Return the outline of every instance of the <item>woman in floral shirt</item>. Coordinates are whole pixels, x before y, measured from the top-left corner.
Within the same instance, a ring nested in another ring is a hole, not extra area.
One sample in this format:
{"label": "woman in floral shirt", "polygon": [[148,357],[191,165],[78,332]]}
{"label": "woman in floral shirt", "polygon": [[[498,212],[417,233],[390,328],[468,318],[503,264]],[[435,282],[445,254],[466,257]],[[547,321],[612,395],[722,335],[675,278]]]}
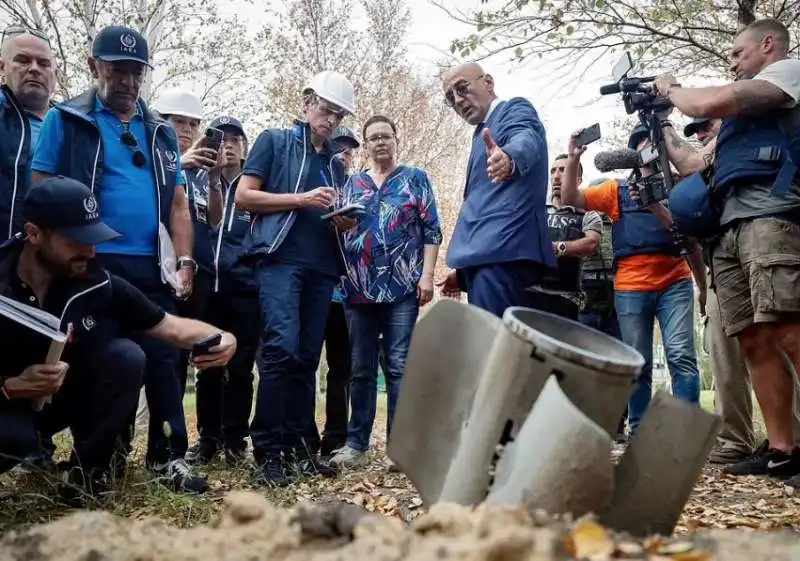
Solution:
{"label": "woman in floral shirt", "polygon": [[387,437],[390,430],[412,332],[420,307],[432,300],[434,269],[442,237],[433,189],[424,170],[397,164],[397,127],[390,119],[376,114],[366,122],[362,131],[372,166],[370,170],[351,176],[344,188],[343,201],[364,204],[365,211],[354,228],[345,233],[345,258],[347,273],[344,286],[347,302],[347,315],[352,347],[351,415],[348,428],[347,445],[331,459],[333,464],[352,467],[365,464],[376,411],[379,344],[383,345],[388,367],[385,375],[388,398]]}

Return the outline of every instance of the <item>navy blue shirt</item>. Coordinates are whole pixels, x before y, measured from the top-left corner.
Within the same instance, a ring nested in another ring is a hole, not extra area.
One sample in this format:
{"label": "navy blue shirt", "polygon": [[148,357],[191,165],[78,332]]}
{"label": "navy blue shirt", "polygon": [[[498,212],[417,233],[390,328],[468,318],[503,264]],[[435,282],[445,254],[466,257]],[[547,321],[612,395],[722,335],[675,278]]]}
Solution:
{"label": "navy blue shirt", "polygon": [[210,191],[208,171],[200,169],[193,169],[184,171],[186,182],[186,189],[194,230],[194,248],[193,253],[199,269],[214,275],[214,263],[212,247],[213,239],[211,231],[212,227],[209,223],[208,210]]}
{"label": "navy blue shirt", "polygon": [[[306,268],[315,272],[339,278],[341,252],[333,225],[320,217],[328,211],[322,209],[302,208],[296,210],[296,219],[285,239],[270,258],[276,261]],[[308,171],[305,184],[297,191],[309,192],[318,187],[333,185],[330,172],[330,154],[318,153],[309,143],[306,156],[306,164]],[[271,146],[265,146],[260,136],[249,155],[243,171],[243,175],[253,175],[266,181],[273,158]]]}
{"label": "navy blue shirt", "polygon": [[[157,256],[158,225],[157,186],[155,182],[154,169],[142,114],[139,108],[129,124],[129,131],[136,139],[138,147],[124,145],[122,138],[125,128],[118,116],[96,96],[94,111],[90,114],[95,120],[101,135],[104,159],[99,194],[99,204],[104,222],[123,236],[98,245],[97,252],[141,256]],[[64,127],[60,111],[51,108],[45,119],[39,135],[32,165],[32,170],[55,176],[59,171],[60,155],[64,139]],[[133,154],[138,148],[144,156],[146,164],[139,168],[133,164]],[[94,147],[86,147],[86,158],[94,158]],[[182,174],[178,174],[177,184],[184,185]],[[177,154],[176,167],[181,168],[180,156]]]}

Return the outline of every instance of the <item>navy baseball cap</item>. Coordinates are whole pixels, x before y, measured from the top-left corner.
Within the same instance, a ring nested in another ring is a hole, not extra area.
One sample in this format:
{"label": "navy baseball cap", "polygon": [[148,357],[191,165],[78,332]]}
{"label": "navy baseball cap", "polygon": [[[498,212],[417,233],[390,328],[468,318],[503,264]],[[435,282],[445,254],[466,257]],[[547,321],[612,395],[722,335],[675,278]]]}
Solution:
{"label": "navy baseball cap", "polygon": [[234,129],[244,137],[246,138],[246,134],[244,130],[241,122],[237,119],[233,117],[229,116],[220,116],[211,121],[210,127],[214,128],[223,129],[227,127]]}
{"label": "navy baseball cap", "polygon": [[138,62],[152,68],[149,63],[149,51],[147,40],[138,32],[130,28],[119,26],[109,26],[99,31],[95,37],[92,46],[92,57],[105,62],[130,61]]}
{"label": "navy baseball cap", "polygon": [[690,137],[697,133],[703,126],[711,120],[709,118],[701,117],[693,118],[690,123],[685,126],[684,131],[684,137]]}
{"label": "navy baseball cap", "polygon": [[650,137],[649,129],[640,123],[636,125],[630,134],[628,145],[628,149],[635,150],[637,145],[645,139]]}
{"label": "navy baseball cap", "polygon": [[32,223],[44,229],[55,231],[76,243],[84,245],[96,245],[120,237],[120,234],[105,224],[100,218],[99,205],[91,190],[84,184],[76,180],[62,176],[56,176],[44,180],[31,187],[24,200],[22,207],[23,221]]}
{"label": "navy baseball cap", "polygon": [[360,144],[352,130],[346,127],[338,127],[333,130],[331,137],[331,140],[336,146],[338,150],[352,149],[359,148]]}

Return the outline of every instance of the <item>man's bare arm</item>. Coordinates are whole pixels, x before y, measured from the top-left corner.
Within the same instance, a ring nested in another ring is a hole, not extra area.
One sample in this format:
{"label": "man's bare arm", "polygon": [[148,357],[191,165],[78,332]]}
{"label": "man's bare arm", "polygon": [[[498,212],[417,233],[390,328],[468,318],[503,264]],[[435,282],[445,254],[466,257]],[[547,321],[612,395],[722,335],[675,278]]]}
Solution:
{"label": "man's bare arm", "polygon": [[707,145],[699,149],[692,145],[676,133],[673,127],[669,126],[662,129],[664,134],[669,160],[673,163],[679,174],[684,177],[705,169],[712,164],[716,145],[716,138],[711,140]]}
{"label": "man's bare arm", "polygon": [[765,80],[753,79],[737,81],[728,85],[698,88],[684,88],[676,86],[669,87],[667,91],[669,100],[684,114],[693,117],[724,118],[733,117],[741,115],[755,115],[770,111],[784,106],[792,100],[790,96],[777,86]]}
{"label": "man's bare arm", "polygon": [[563,204],[575,207],[577,209],[581,209],[585,208],[585,199],[583,194],[578,188],[578,180],[580,161],[580,157],[569,156],[567,160],[562,178],[561,191],[561,199]]}

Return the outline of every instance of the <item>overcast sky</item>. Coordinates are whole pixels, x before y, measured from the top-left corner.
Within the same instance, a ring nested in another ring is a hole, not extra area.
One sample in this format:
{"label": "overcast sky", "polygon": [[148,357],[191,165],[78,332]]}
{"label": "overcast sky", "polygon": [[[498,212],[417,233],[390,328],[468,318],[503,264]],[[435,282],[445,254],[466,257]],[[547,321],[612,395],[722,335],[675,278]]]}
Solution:
{"label": "overcast sky", "polygon": [[[519,96],[527,98],[536,107],[546,127],[550,155],[565,151],[570,133],[575,129],[599,122],[602,130],[608,130],[614,120],[626,116],[619,96],[607,96],[600,98],[598,92],[600,85],[609,82],[611,70],[619,55],[612,56],[595,64],[579,81],[550,66],[544,71],[536,60],[521,65],[508,62],[510,54],[503,54],[482,62],[485,70],[493,75],[500,98]],[[435,73],[435,61],[440,61],[454,38],[464,37],[475,30],[454,20],[427,0],[409,0],[412,18],[407,44],[410,56],[421,72]],[[240,0],[218,0],[223,12],[247,10],[247,18],[253,30],[265,25],[266,16],[259,17],[258,10]],[[584,158],[585,180],[589,180],[598,173],[593,165],[594,155],[600,150],[596,144],[589,147]],[[444,0],[444,4],[451,9],[469,10],[487,6],[479,0]],[[353,16],[358,24],[364,20],[358,10]],[[645,69],[647,74],[655,73],[655,69]],[[568,87],[561,87],[565,82],[571,82]]]}

